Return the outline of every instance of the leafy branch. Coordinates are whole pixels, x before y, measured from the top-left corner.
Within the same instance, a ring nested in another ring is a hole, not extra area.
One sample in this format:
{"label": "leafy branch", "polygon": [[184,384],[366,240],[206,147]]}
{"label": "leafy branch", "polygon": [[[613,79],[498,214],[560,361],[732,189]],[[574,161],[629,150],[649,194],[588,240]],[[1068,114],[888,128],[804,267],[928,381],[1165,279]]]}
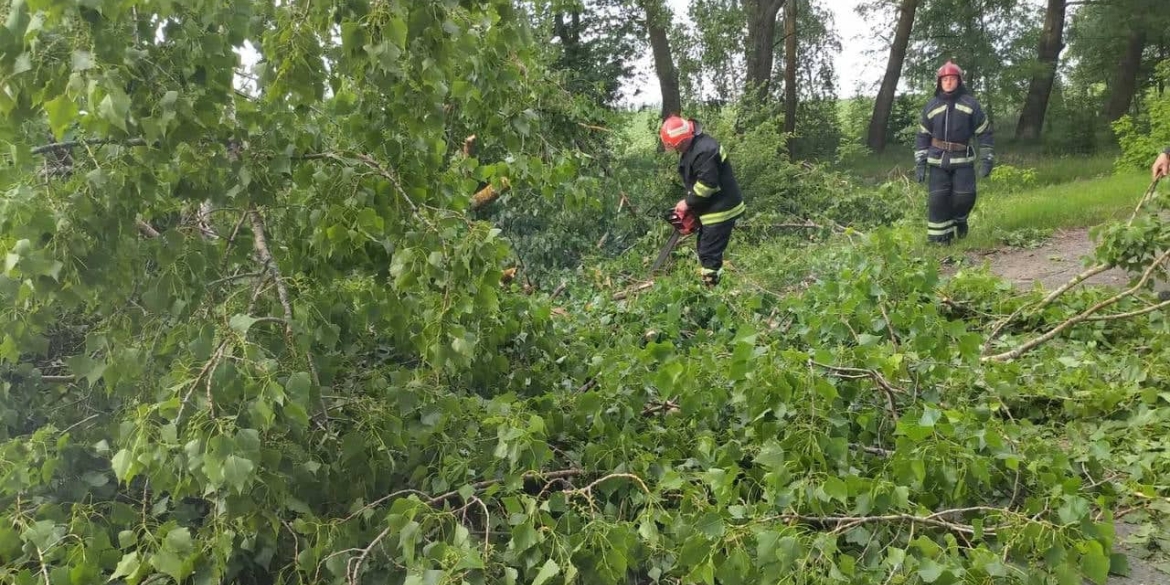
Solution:
{"label": "leafy branch", "polygon": [[[1131,287],[1098,303],[1076,315],[1067,319],[1047,332],[1024,343],[1011,350],[997,354],[983,356],[980,361],[1007,361],[1018,358],[1025,353],[1055,338],[1068,328],[1087,320],[1100,310],[1113,305],[1126,298],[1131,297],[1137,292],[1142,289],[1155,271],[1170,259],[1170,249],[1160,255],[1146,268],[1138,282]],[[1115,315],[1108,318],[1123,318]]]}
{"label": "leafy branch", "polygon": [[820,363],[811,359],[808,362],[810,366],[815,366],[826,370],[836,377],[846,379],[870,379],[874,381],[885,397],[890,414],[897,421],[899,414],[896,405],[896,394],[905,394],[905,391],[892,385],[889,381],[876,370],[836,366]]}

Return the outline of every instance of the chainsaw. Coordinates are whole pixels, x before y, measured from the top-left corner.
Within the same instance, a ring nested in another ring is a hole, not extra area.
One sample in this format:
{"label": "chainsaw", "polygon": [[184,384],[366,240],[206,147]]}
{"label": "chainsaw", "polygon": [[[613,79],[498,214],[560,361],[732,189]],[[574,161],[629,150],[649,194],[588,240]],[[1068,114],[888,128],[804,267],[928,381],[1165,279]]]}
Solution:
{"label": "chainsaw", "polygon": [[651,274],[661,268],[683,235],[687,235],[694,232],[697,227],[696,217],[689,209],[680,213],[677,207],[670,209],[663,213],[663,219],[672,226],[673,231],[661,250],[650,270]]}

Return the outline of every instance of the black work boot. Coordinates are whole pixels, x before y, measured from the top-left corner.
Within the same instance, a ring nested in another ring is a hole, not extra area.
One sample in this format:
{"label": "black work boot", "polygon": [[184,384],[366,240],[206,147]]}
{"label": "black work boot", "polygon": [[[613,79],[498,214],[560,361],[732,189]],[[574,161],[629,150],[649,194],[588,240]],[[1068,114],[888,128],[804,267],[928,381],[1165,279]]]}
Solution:
{"label": "black work boot", "polygon": [[969,230],[969,226],[966,219],[956,220],[956,235],[958,239],[962,239],[967,237]]}
{"label": "black work boot", "polygon": [[719,284],[721,277],[721,270],[713,270],[704,268],[702,271],[702,279],[704,284],[709,288],[711,288]]}

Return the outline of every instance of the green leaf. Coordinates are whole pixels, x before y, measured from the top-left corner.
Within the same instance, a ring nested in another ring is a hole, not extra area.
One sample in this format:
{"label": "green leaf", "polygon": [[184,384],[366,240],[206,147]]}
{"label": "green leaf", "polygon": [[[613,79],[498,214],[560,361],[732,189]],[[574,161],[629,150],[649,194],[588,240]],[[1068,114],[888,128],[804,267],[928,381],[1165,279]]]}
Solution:
{"label": "green leaf", "polygon": [[539,534],[530,523],[522,523],[513,528],[511,545],[514,551],[518,553],[523,552],[537,545],[542,539]]}
{"label": "green leaf", "polygon": [[1110,558],[1104,554],[1101,544],[1095,541],[1089,542],[1089,550],[1082,556],[1080,561],[1081,569],[1087,578],[1088,578],[1098,585],[1104,585],[1108,579],[1109,571],[1111,565]]}
{"label": "green leaf", "polygon": [[783,449],[776,441],[769,441],[753,461],[771,469],[778,469],[783,468],[785,461],[785,454]]}
{"label": "green leaf", "polygon": [[309,373],[305,372],[296,372],[290,376],[285,386],[286,393],[296,399],[305,400],[309,398],[312,385]]}
{"label": "green leaf", "polygon": [[192,538],[189,529],[185,527],[182,527],[170,530],[166,536],[163,544],[164,548],[183,555],[190,554],[194,548]]}
{"label": "green leaf", "polygon": [[926,583],[933,583],[939,579],[943,573],[945,569],[942,565],[929,558],[923,558],[920,563],[918,573],[919,577]]}
{"label": "green leaf", "polygon": [[62,139],[66,130],[74,121],[79,113],[79,109],[76,103],[66,95],[62,94],[56,98],[44,104],[44,108],[48,116],[49,124],[54,137],[58,140]]}
{"label": "green leaf", "polygon": [[238,492],[242,493],[251,475],[254,468],[254,463],[250,460],[233,454],[228,456],[224,461],[223,466],[223,475],[226,482],[234,487]]}
{"label": "green leaf", "polygon": [[941,416],[941,412],[938,410],[931,407],[926,407],[918,423],[921,427],[933,427]]}
{"label": "green leaf", "polygon": [[837,500],[846,504],[848,497],[848,488],[846,483],[838,477],[828,477],[823,486],[825,494],[829,497]]}
{"label": "green leaf", "polygon": [[172,577],[176,583],[180,583],[191,573],[192,569],[179,555],[165,548],[156,552],[151,556],[150,561],[151,565],[159,571]]}
{"label": "green leaf", "polygon": [[399,50],[405,50],[408,36],[408,29],[407,24],[403,19],[392,17],[388,21],[384,30],[390,42],[394,44]]}
{"label": "green leaf", "polygon": [[257,319],[245,314],[236,314],[231,318],[229,323],[230,327],[241,335],[246,335],[251,326],[257,321]]}
{"label": "green leaf", "polygon": [[542,585],[560,572],[560,566],[550,557],[542,567],[533,581],[531,585]]}
{"label": "green leaf", "polygon": [[117,565],[115,570],[109,579],[110,582],[120,578],[131,577],[137,573],[141,565],[137,550],[129,553],[124,554],[122,558]]}
{"label": "green leaf", "polygon": [[99,105],[98,110],[99,115],[109,123],[120,129],[124,132],[128,132],[127,122],[130,106],[130,102],[129,98],[120,88],[112,87],[110,92],[102,100]]}
{"label": "green leaf", "polygon": [[697,521],[696,528],[710,540],[718,540],[722,538],[725,532],[725,524],[721,515],[717,512],[712,511],[705,514]]}
{"label": "green leaf", "polygon": [[117,452],[111,460],[111,466],[115,474],[119,481],[124,482],[128,481],[133,477],[130,473],[133,461],[130,452],[124,448]]}

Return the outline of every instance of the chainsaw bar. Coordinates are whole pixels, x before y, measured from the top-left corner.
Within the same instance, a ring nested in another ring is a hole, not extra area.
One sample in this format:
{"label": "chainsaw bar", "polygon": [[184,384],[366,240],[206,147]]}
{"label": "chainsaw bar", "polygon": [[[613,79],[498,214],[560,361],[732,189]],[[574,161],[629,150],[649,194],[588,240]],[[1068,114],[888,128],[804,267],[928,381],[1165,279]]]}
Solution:
{"label": "chainsaw bar", "polygon": [[677,244],[677,243],[681,237],[681,232],[675,229],[661,250],[656,260],[649,271],[652,273],[656,272],[665,262]]}

